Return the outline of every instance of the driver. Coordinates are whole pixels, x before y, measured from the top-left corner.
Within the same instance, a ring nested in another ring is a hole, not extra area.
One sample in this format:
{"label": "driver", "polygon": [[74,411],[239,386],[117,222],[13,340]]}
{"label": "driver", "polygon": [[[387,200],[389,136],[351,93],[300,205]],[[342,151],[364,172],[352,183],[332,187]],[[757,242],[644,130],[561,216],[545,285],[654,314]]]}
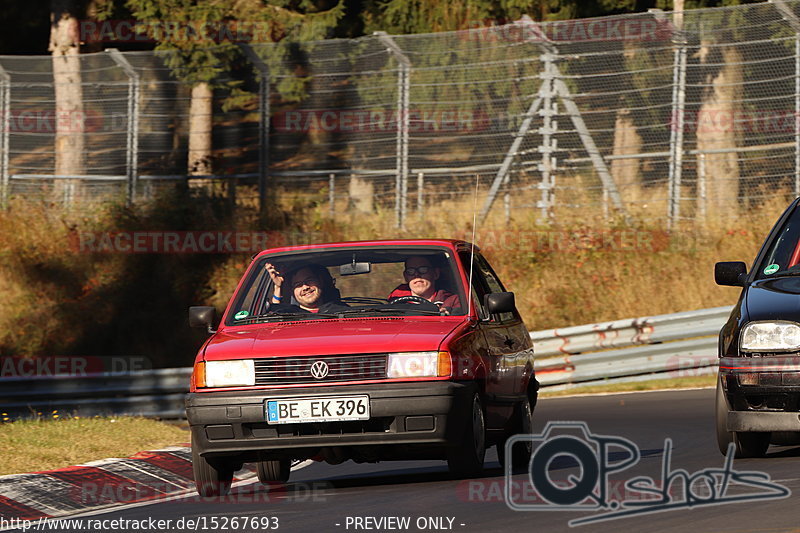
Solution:
{"label": "driver", "polygon": [[[317,264],[308,264],[293,271],[284,276],[274,264],[267,263],[265,267],[274,285],[270,310],[288,312],[328,313],[349,307],[339,300],[339,292],[335,287],[335,281],[326,268]],[[291,293],[296,304],[292,302],[284,302],[284,280],[288,280]]]}
{"label": "driver", "polygon": [[436,281],[440,278],[441,269],[433,265],[431,261],[425,256],[412,256],[406,259],[403,274],[405,282],[394,289],[388,298],[390,302],[398,298],[409,296],[417,296],[438,305],[443,314],[449,314],[453,309],[461,306],[459,297],[443,289],[436,290]]}

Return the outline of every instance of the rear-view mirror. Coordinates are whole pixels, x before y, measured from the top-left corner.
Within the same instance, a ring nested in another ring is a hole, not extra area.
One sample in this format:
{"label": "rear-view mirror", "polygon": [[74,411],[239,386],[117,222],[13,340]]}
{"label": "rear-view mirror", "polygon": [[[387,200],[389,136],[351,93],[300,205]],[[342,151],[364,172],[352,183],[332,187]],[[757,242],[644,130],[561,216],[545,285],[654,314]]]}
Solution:
{"label": "rear-view mirror", "polygon": [[367,262],[352,262],[340,266],[339,269],[340,275],[344,276],[369,273],[371,270],[371,263]]}

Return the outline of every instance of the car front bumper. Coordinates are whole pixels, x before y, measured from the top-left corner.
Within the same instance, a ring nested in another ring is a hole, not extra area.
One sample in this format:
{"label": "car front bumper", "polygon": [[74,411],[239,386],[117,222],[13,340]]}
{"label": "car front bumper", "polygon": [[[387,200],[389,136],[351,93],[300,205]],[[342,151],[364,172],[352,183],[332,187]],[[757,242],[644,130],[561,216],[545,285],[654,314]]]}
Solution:
{"label": "car front bumper", "polygon": [[720,359],[720,374],[730,409],[726,425],[728,431],[749,432],[762,432],[783,431],[800,432],[800,356],[790,355],[786,356],[743,357],[726,357]]}
{"label": "car front bumper", "polygon": [[[396,444],[446,446],[458,443],[469,420],[472,396],[476,389],[473,383],[436,382],[336,386],[225,392],[199,392],[187,394],[186,411],[194,438],[194,443],[201,455],[237,455],[250,456],[254,452],[284,452],[292,449],[298,457],[326,447],[379,446]],[[366,393],[370,399],[370,420],[350,422],[299,423],[269,425],[266,421],[265,406],[267,400],[335,396],[352,396]]]}

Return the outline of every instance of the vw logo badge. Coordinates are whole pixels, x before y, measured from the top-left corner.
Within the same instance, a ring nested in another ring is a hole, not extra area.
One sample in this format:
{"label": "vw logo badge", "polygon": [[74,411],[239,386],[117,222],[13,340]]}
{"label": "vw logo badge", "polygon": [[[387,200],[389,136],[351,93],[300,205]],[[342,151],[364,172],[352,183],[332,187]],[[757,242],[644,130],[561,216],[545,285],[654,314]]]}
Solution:
{"label": "vw logo badge", "polygon": [[317,379],[323,379],[328,375],[329,371],[329,367],[324,361],[318,360],[313,363],[310,370],[313,377]]}

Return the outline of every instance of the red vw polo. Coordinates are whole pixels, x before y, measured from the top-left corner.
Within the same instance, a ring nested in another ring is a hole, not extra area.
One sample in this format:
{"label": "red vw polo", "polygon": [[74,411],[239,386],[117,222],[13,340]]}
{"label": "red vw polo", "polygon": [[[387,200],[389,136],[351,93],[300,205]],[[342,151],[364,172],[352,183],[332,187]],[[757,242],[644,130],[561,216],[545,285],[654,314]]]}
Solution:
{"label": "red vw polo", "polygon": [[[533,347],[513,298],[476,246],[456,240],[396,240],[337,243],[269,249],[257,255],[241,280],[216,330],[213,307],[190,307],[190,324],[213,333],[197,354],[186,408],[191,430],[193,465],[198,492],[204,496],[227,493],[234,472],[247,462],[255,462],[261,482],[287,481],[292,460],[316,459],[335,464],[351,459],[358,462],[411,459],[444,459],[456,476],[473,476],[482,470],[486,448],[495,444],[503,462],[506,437],[530,430],[538,388],[533,369]],[[527,465],[531,448],[516,445],[509,459],[515,465]]]}

